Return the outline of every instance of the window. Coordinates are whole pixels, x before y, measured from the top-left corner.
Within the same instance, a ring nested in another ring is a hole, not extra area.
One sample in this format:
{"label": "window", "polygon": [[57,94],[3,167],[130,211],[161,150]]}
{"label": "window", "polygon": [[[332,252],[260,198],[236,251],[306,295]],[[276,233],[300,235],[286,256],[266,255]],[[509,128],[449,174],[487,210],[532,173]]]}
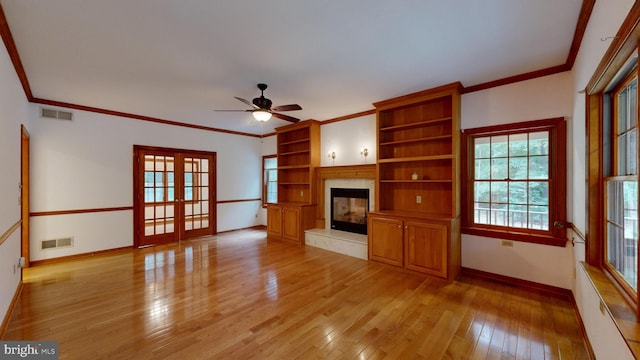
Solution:
{"label": "window", "polygon": [[603,138],[604,147],[610,150],[603,156],[605,205],[604,216],[605,220],[604,237],[604,266],[632,297],[637,294],[638,248],[638,180],[637,161],[638,145],[637,141],[638,127],[637,121],[638,113],[637,70],[634,70],[604,96],[609,99],[609,120],[605,119]]}
{"label": "window", "polygon": [[468,129],[463,132],[463,152],[464,164],[462,173],[464,182],[463,191],[463,203],[466,209],[463,213],[463,232],[478,235],[563,246],[566,242],[564,222],[566,204],[565,203],[565,148],[559,145],[565,144],[565,121],[559,118],[514,124]]}
{"label": "window", "polygon": [[262,194],[263,207],[270,203],[277,203],[277,159],[276,155],[269,155],[267,156],[263,156],[263,190]]}

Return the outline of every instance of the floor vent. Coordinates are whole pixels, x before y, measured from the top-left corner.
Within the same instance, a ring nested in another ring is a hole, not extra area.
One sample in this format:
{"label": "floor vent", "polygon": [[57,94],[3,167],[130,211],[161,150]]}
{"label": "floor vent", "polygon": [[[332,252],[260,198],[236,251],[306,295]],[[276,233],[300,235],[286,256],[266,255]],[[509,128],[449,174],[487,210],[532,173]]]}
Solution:
{"label": "floor vent", "polygon": [[61,111],[53,109],[43,108],[41,108],[41,112],[40,113],[41,117],[45,118],[49,118],[72,121],[72,113],[67,111]]}
{"label": "floor vent", "polygon": [[66,238],[54,239],[41,241],[41,249],[43,250],[56,248],[67,247],[72,247],[73,245],[73,239],[72,237],[68,237]]}

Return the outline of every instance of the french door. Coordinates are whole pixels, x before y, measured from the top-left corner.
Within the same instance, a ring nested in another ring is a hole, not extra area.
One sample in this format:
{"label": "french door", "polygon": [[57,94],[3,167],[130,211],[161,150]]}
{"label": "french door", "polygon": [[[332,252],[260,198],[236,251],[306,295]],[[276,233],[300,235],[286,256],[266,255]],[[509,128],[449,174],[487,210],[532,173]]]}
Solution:
{"label": "french door", "polygon": [[134,145],[134,245],[138,247],[173,242],[199,236],[208,235],[216,233],[215,212],[215,183],[216,153],[140,146]]}

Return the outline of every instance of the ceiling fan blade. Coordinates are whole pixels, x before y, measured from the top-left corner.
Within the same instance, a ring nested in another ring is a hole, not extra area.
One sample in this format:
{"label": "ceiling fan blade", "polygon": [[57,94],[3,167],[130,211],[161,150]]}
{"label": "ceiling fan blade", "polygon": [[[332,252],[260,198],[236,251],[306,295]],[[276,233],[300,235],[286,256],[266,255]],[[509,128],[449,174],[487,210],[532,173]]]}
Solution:
{"label": "ceiling fan blade", "polygon": [[300,121],[299,119],[286,115],[281,114],[273,112],[272,113],[273,116],[278,118],[284,120],[294,123],[296,123]]}
{"label": "ceiling fan blade", "polygon": [[259,108],[259,107],[247,100],[239,97],[235,97],[234,95],[234,98],[244,103],[253,108]]}
{"label": "ceiling fan blade", "polygon": [[301,106],[297,104],[288,104],[290,105],[286,105],[276,106],[271,109],[274,111],[289,111],[302,110]]}

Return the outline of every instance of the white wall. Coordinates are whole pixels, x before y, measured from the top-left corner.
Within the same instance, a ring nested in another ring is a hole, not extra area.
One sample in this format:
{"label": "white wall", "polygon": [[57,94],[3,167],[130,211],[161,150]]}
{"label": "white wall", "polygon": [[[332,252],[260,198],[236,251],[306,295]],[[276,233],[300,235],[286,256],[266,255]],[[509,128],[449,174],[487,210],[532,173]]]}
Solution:
{"label": "white wall", "polygon": [[[4,233],[21,219],[19,200],[20,164],[21,124],[28,125],[28,105],[23,91],[7,52],[4,46],[0,46],[0,98],[0,166],[2,170],[0,174],[0,199],[2,199],[0,209],[0,234]],[[0,323],[2,322],[20,281],[20,270],[13,271],[20,255],[20,227],[0,246]]]}
{"label": "white wall", "polygon": [[[38,117],[38,105],[32,104],[30,110],[31,118],[32,212],[132,206],[133,182],[133,144],[217,152],[217,200],[260,199],[261,185],[261,141],[257,138],[199,130],[69,109],[74,115],[73,122]],[[39,216],[31,218],[31,260],[39,260],[133,245],[133,211],[120,211],[65,215]],[[218,204],[217,231],[223,231],[259,225],[258,215],[261,210],[259,201]],[[74,247],[40,251],[39,243],[43,240],[74,236]]]}
{"label": "white wall", "polygon": [[[573,110],[572,75],[569,71],[558,74],[462,95],[461,125],[462,129],[559,117],[564,117],[570,125],[572,121],[571,117]],[[521,279],[568,289],[572,288],[572,253],[570,247],[560,247],[519,242],[513,242],[514,247],[503,247],[499,239],[462,234],[462,266]],[[567,140],[567,152],[571,149],[571,139]]]}
{"label": "white wall", "polygon": [[[376,121],[375,114],[360,117],[324,125],[321,126],[321,166],[338,166],[368,164],[375,164],[376,160]],[[360,153],[363,148],[368,148],[368,155],[365,159]],[[333,160],[327,156],[329,152],[335,152],[337,157]]]}
{"label": "white wall", "polygon": [[[569,155],[572,159],[569,172],[574,175],[570,179],[569,191],[572,195],[569,204],[573,212],[571,220],[582,234],[586,234],[586,211],[585,193],[586,175],[585,168],[586,164],[585,129],[585,95],[577,93],[585,88],[611,43],[611,39],[604,41],[600,40],[615,35],[635,0],[608,0],[596,2],[573,69],[574,79],[572,86],[572,93],[576,94],[573,104],[573,116],[575,120],[570,128],[573,146]],[[577,243],[574,249],[574,266],[576,270],[576,276],[573,283],[573,293],[587,333],[597,358],[608,359],[633,359],[632,355],[608,313],[602,315],[599,310],[600,299],[589,279],[578,262],[585,260],[585,244]]]}

